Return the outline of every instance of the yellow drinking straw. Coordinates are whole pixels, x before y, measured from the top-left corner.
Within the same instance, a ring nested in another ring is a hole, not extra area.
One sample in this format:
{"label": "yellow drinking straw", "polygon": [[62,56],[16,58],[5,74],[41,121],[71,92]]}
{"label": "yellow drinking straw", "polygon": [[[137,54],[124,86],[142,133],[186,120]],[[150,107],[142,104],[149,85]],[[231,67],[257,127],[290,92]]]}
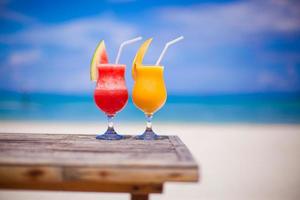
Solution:
{"label": "yellow drinking straw", "polygon": [[125,41],[122,43],[121,44],[119,48],[117,56],[115,62],[117,65],[119,62],[120,56],[123,48],[124,46],[138,41],[142,39],[142,37],[140,36],[138,37],[136,37],[136,38]]}
{"label": "yellow drinking straw", "polygon": [[165,53],[169,46],[174,44],[178,42],[183,39],[185,38],[182,36],[181,36],[177,38],[171,41],[170,41],[167,43],[166,44],[155,65],[158,66],[160,63]]}

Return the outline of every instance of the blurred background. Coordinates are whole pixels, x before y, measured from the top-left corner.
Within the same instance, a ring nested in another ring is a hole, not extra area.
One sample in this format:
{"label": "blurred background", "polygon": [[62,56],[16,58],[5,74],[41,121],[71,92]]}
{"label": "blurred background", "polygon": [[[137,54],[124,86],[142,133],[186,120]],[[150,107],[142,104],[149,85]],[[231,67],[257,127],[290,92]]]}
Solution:
{"label": "blurred background", "polygon": [[[143,35],[143,39],[154,38],[144,60],[144,64],[155,64],[166,42],[182,35],[186,38],[168,50],[161,63],[165,66],[165,77],[168,93],[168,99],[165,105],[154,117],[154,129],[159,133],[178,134],[191,150],[201,166],[201,184],[167,184],[164,195],[154,195],[153,199],[262,199],[300,199],[300,53],[300,2],[289,0],[242,1],[232,0],[195,0],[175,1],[109,0],[48,1],[30,0],[0,0],[0,132],[72,133],[95,134],[106,130],[106,117],[95,105],[93,99],[94,82],[89,81],[90,60],[99,40],[105,40],[110,62],[114,61],[120,44],[125,40]],[[143,113],[136,108],[130,98],[128,104],[116,117],[116,129],[125,134],[140,134],[144,129],[145,125]],[[67,199],[62,193],[19,193],[1,191],[0,199]],[[132,92],[131,63],[142,41],[124,48],[120,61],[127,65],[126,79],[129,92]],[[71,199],[99,199],[99,194],[78,194]]]}
{"label": "blurred background", "polygon": [[[165,77],[169,96],[165,107],[155,116],[154,120],[212,122],[299,123],[300,119],[300,8],[299,2],[279,0],[265,1],[216,1],[210,0],[200,1],[156,1],[122,0],[94,1],[71,1],[0,0],[0,92],[0,118],[7,120],[11,119],[44,120],[105,120],[104,116],[94,105],[92,96],[95,84],[89,81],[89,65],[94,49],[100,40],[105,39],[110,60],[114,62],[120,42],[141,35],[145,39],[153,37],[154,39],[145,58],[145,63],[154,64],[162,50],[166,42],[182,34],[186,39],[169,49],[162,62],[165,67]],[[127,64],[127,87],[132,90],[131,63],[141,42],[125,48],[121,57],[121,62]],[[130,103],[118,116],[119,120],[137,120],[144,115]],[[173,112],[179,112],[182,114],[174,116]]]}

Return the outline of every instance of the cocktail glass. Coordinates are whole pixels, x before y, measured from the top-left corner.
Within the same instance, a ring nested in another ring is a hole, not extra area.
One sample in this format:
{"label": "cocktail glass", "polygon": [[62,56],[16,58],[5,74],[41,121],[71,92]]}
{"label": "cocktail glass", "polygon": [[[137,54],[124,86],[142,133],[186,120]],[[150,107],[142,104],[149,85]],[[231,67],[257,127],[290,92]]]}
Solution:
{"label": "cocktail glass", "polygon": [[96,136],[97,139],[108,140],[118,140],[123,138],[123,136],[116,133],[114,129],[113,123],[113,119],[117,112],[121,111],[125,106],[128,100],[128,92],[125,81],[125,70],[126,66],[121,64],[99,64],[97,67],[98,72],[98,76],[97,83],[94,93],[94,99],[97,106],[107,115],[108,121],[108,126],[107,130],[104,134],[100,134]]}
{"label": "cocktail glass", "polygon": [[153,132],[152,127],[152,120],[153,114],[161,108],[165,104],[167,96],[167,92],[165,86],[163,74],[164,68],[163,66],[146,66],[139,64],[133,69],[135,70],[134,74],[135,80],[133,88],[132,96],[133,102],[138,108],[144,112],[147,120],[145,132],[141,135],[136,137],[137,139],[146,140],[153,140],[163,138]]}

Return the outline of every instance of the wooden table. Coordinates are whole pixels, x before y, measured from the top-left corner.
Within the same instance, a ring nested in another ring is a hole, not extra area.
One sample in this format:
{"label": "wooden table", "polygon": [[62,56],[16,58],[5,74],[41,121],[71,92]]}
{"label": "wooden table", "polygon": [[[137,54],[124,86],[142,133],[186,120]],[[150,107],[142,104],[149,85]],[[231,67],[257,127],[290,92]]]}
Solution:
{"label": "wooden table", "polygon": [[136,140],[131,136],[126,136],[126,139],[117,141],[108,141],[96,140],[94,135],[62,134],[28,134],[0,133],[0,188],[5,189],[55,190],[66,191],[120,192],[131,193],[131,200],[147,200],[150,193],[162,193],[163,189],[163,184],[168,181],[177,182],[198,182],[198,167],[192,156],[187,148],[177,136],[166,136],[163,140],[147,141]]}

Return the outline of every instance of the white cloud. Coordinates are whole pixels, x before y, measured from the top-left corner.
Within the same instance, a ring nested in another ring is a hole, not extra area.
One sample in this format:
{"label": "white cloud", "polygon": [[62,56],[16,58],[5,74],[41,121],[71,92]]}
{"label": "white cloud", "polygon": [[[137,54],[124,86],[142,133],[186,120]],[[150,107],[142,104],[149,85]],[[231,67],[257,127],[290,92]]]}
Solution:
{"label": "white cloud", "polygon": [[165,34],[181,31],[185,33],[190,40],[192,45],[202,46],[197,42],[200,42],[206,45],[223,43],[240,42],[258,39],[261,38],[259,36],[267,37],[267,34],[281,33],[282,34],[300,31],[300,5],[297,1],[274,0],[272,1],[246,1],[218,4],[201,5],[185,7],[171,7],[157,10],[158,17],[164,19],[164,23],[167,28],[163,30]]}
{"label": "white cloud", "polygon": [[[294,67],[300,61],[299,56],[294,56],[295,51],[287,47],[284,52],[278,52],[275,47],[266,48],[267,44],[274,41],[274,35],[282,41],[286,42],[295,35],[300,34],[300,3],[295,1],[275,0],[269,1],[243,1],[219,4],[211,4],[192,6],[168,7],[156,10],[155,13],[149,12],[150,15],[156,16],[156,21],[160,21],[161,25],[155,34],[166,39],[171,38],[175,35],[183,34],[185,38],[181,48],[174,47],[172,55],[168,54],[167,59],[169,65],[182,67],[179,71],[186,66],[184,62],[180,63],[179,58],[189,61],[189,69],[195,72],[193,75],[189,73],[189,82],[193,83],[194,87],[193,92],[198,86],[198,91],[207,90],[231,91],[232,90],[244,91],[267,90],[299,90],[299,77],[294,76],[290,76],[291,70],[286,68],[287,64]],[[183,90],[184,84],[176,84],[182,76],[173,72],[172,85],[174,91]],[[272,65],[282,66],[284,74],[279,75],[273,72]],[[248,54],[244,52],[251,52],[253,57],[248,59],[240,58]],[[276,54],[275,58],[267,57],[268,54]],[[242,50],[244,54],[239,54],[238,49]],[[209,71],[211,76],[204,76]],[[238,61],[229,61],[234,58]],[[218,80],[219,84],[214,83]],[[217,59],[221,57],[222,61]],[[240,73],[236,73],[239,69]]]}
{"label": "white cloud", "polygon": [[297,86],[298,82],[298,78],[296,72],[295,74],[294,67],[292,66],[287,66],[287,69],[286,74],[281,74],[270,71],[264,71],[259,74],[257,80],[258,87],[263,90],[267,89],[285,91],[292,91],[297,88],[297,90],[299,86]]}
{"label": "white cloud", "polygon": [[11,21],[12,21],[22,24],[30,24],[37,23],[37,21],[33,18],[26,15],[21,14],[21,13],[9,10],[3,9],[1,9],[0,12],[0,18],[5,19]]}
{"label": "white cloud", "polygon": [[[115,19],[114,16],[106,15],[91,17],[69,21],[54,25],[42,24],[36,24],[24,30],[14,34],[4,35],[0,36],[0,43],[8,44],[17,47],[22,45],[22,50],[12,51],[7,58],[6,63],[2,63],[2,67],[7,71],[15,82],[15,86],[19,87],[22,84],[16,84],[20,81],[27,90],[64,91],[71,91],[76,92],[89,89],[90,85],[89,80],[89,64],[93,50],[100,39],[105,39],[107,44],[108,52],[112,49],[116,49],[122,41],[135,36],[137,31],[135,26]],[[24,66],[26,64],[29,70],[36,74],[29,79],[27,76],[19,76],[25,71],[12,70],[12,67]],[[62,86],[61,81],[53,83],[53,79],[58,80],[62,79],[64,83]]]}
{"label": "white cloud", "polygon": [[117,20],[115,20],[113,16],[99,16],[95,17],[74,20],[53,25],[41,24],[33,26],[28,29],[18,33],[11,35],[2,35],[0,42],[4,43],[13,44],[25,44],[39,46],[52,46],[61,48],[80,49],[86,50],[88,48],[95,45],[96,42],[101,38],[108,38],[111,43],[115,44],[126,39],[132,37],[136,31],[135,27],[129,24],[123,23]]}
{"label": "white cloud", "polygon": [[[151,26],[151,22],[147,27],[144,23],[138,24],[131,24],[110,14],[73,20],[54,25],[44,24],[36,24],[21,32],[11,35],[1,35],[0,39],[0,43],[17,44],[27,44],[41,46],[46,45],[70,48],[87,48],[95,45],[95,42],[101,38],[105,38],[113,45],[119,45],[121,41],[140,34],[140,33],[157,35],[165,40],[173,38],[182,32],[186,37],[185,42],[195,49],[216,44],[226,44],[234,42],[241,42],[258,39],[262,37],[268,37],[268,33],[288,33],[300,31],[300,4],[292,1],[278,0],[272,0],[270,1],[245,1],[229,3],[201,5],[185,7],[167,7],[148,11],[147,19],[155,21],[156,26]],[[24,17],[25,22],[27,17],[15,12],[15,16]]]}
{"label": "white cloud", "polygon": [[30,65],[36,63],[41,57],[41,51],[37,50],[27,50],[25,51],[20,51],[14,52],[10,54],[8,60],[8,64],[11,66],[19,66]]}

